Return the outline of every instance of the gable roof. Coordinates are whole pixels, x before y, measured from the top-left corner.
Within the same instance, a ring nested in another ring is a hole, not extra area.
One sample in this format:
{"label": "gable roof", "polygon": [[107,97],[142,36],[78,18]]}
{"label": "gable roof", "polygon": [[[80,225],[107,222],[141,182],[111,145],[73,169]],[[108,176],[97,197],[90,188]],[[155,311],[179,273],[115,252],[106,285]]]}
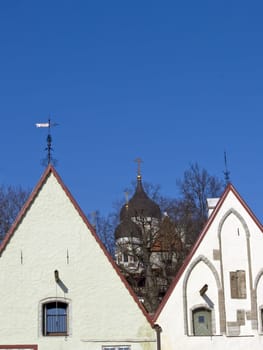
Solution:
{"label": "gable roof", "polygon": [[263,227],[262,225],[248,206],[245,202],[231,183],[229,183],[209,218],[207,221],[198,238],[187,257],[185,259],[182,265],[170,286],[160,304],[153,317],[153,322],[156,322],[157,319],[172,293],[181,277],[191,260],[194,254],[203,240],[205,236],[223,204],[226,198],[231,191],[237,199],[241,204],[258,227],[263,233]]}
{"label": "gable roof", "polygon": [[52,165],[48,165],[43,174],[41,178],[34,189],[23,207],[20,211],[16,219],[7,233],[5,237],[0,246],[0,259],[3,252],[15,233],[16,229],[20,224],[30,208],[39,192],[45,184],[51,174],[54,176],[62,188],[68,198],[73,205],[99,246],[102,250],[104,254],[107,258],[112,267],[120,278],[123,284],[124,284],[131,296],[150,324],[153,328],[152,320],[149,315],[139,301],[137,297],[133,291],[123,275],[122,275],[114,261],[100,240],[93,227],[90,223],[85,215],[63,182],[61,178],[55,169]]}

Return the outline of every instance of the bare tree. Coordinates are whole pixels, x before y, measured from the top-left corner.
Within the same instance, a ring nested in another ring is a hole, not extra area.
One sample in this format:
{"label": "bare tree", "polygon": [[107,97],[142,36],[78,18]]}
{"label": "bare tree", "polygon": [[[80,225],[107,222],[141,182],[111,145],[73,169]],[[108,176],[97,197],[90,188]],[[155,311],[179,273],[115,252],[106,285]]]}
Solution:
{"label": "bare tree", "polygon": [[177,180],[177,185],[179,192],[179,198],[170,203],[170,207],[166,209],[177,224],[185,238],[186,245],[189,249],[195,241],[207,220],[207,198],[220,197],[224,188],[224,182],[215,176],[210,175],[205,169],[199,167],[198,163],[194,163],[185,171],[182,180]]}
{"label": "bare tree", "polygon": [[114,257],[115,251],[115,243],[114,232],[117,225],[119,221],[118,217],[117,212],[111,213],[106,217],[102,216],[99,211],[97,211],[93,214],[95,214],[91,220],[92,223],[101,241],[111,256]]}
{"label": "bare tree", "polygon": [[211,176],[205,169],[201,169],[197,163],[193,163],[195,164],[190,164],[190,168],[184,172],[183,180],[177,180],[177,185],[183,200],[191,205],[192,208],[195,209],[195,214],[204,220],[206,219],[207,209],[206,201],[208,197],[216,197],[221,195],[223,187],[223,182],[214,176]]}
{"label": "bare tree", "polygon": [[0,188],[0,241],[2,241],[5,235],[8,231],[14,221],[29,195],[30,191],[22,189],[21,187],[7,186],[2,185]]}

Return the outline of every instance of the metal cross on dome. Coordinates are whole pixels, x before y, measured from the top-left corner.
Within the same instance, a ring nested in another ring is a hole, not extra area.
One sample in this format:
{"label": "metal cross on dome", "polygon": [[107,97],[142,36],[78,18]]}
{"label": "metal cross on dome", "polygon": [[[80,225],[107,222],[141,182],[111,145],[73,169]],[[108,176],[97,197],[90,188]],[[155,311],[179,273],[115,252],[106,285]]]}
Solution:
{"label": "metal cross on dome", "polygon": [[47,150],[47,155],[46,159],[43,160],[43,165],[45,166],[52,163],[54,164],[56,162],[54,158],[53,160],[52,154],[51,154],[53,150],[52,146],[51,127],[57,126],[58,124],[56,123],[52,123],[50,118],[49,117],[48,122],[44,123],[37,123],[35,124],[37,128],[48,128],[48,133],[46,141],[47,141],[47,146],[45,149],[46,152]]}
{"label": "metal cross on dome", "polygon": [[135,160],[135,161],[138,165],[137,174],[139,176],[141,176],[141,163],[143,162],[141,158],[137,157]]}

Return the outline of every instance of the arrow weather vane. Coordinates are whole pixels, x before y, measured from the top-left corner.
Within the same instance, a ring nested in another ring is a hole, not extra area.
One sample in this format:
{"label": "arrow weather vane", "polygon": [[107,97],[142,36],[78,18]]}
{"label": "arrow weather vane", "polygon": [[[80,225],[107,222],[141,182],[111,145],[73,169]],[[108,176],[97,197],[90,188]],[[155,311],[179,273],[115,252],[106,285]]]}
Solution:
{"label": "arrow weather vane", "polygon": [[51,119],[49,118],[47,123],[37,123],[35,124],[37,128],[48,128],[48,133],[46,141],[47,141],[47,146],[45,149],[46,152],[47,150],[47,156],[46,160],[42,161],[45,166],[50,164],[51,163],[55,164],[55,160],[53,159],[51,154],[53,150],[52,146],[51,127],[57,126],[59,124],[55,123],[51,123]]}

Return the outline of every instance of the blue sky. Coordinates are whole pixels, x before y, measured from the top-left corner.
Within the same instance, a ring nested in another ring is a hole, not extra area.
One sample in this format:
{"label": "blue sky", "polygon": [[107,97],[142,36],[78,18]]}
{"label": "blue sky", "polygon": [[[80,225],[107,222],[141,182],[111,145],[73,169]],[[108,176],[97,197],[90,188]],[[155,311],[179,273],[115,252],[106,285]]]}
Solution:
{"label": "blue sky", "polygon": [[0,183],[34,188],[44,170],[41,161],[45,156],[47,130],[35,128],[35,123],[47,121],[49,117],[60,125],[52,130],[54,157],[58,162],[56,167],[63,180],[86,214],[98,209],[105,214],[112,210],[112,203],[123,197],[123,191],[136,177],[135,157],[143,158],[142,171],[144,181],[161,185],[162,194],[172,197],[177,196],[176,181],[191,164],[196,162],[211,174],[223,178],[225,149],[227,153],[231,181],[259,219],[263,219],[262,151],[263,111],[262,101],[263,91],[263,1],[142,1],[98,1],[58,1],[2,0],[0,4],[0,86],[1,150]]}

